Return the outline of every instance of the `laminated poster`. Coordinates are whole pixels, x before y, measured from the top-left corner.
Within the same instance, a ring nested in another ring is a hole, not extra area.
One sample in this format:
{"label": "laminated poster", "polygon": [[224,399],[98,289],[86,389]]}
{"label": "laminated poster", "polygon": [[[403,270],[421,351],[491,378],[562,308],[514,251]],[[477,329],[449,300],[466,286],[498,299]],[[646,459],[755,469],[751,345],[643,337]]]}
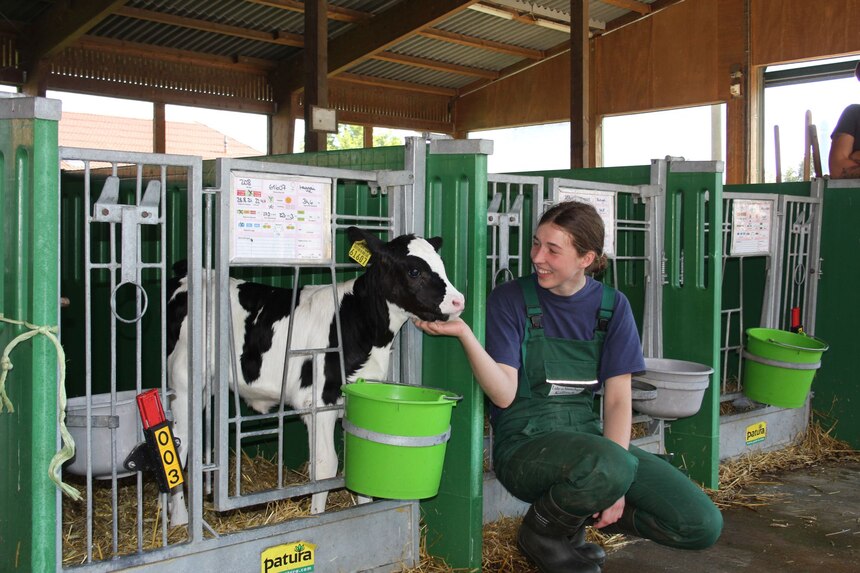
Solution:
{"label": "laminated poster", "polygon": [[590,190],[569,188],[562,188],[558,190],[560,202],[574,200],[589,203],[593,205],[603,221],[605,230],[604,253],[607,257],[615,257],[615,230],[616,226],[615,205],[615,193],[612,191]]}
{"label": "laminated poster", "polygon": [[734,199],[732,205],[732,229],[731,256],[746,255],[766,255],[770,253],[770,237],[772,221],[772,201],[763,200]]}
{"label": "laminated poster", "polygon": [[331,261],[331,180],[326,178],[308,177],[250,172],[231,172],[230,232],[230,263],[289,264],[314,263],[326,263]]}

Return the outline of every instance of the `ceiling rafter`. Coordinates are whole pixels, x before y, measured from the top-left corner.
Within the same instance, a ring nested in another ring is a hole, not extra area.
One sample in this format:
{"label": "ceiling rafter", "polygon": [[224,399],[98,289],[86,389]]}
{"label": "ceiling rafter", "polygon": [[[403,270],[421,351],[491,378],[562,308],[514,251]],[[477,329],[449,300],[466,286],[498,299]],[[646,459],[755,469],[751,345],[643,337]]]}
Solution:
{"label": "ceiling rafter", "polygon": [[199,19],[162,13],[154,11],[127,7],[116,10],[117,15],[175,26],[248,39],[295,47],[304,47],[304,38],[300,35],[276,30],[270,32],[217,23]]}
{"label": "ceiling rafter", "polygon": [[[329,42],[328,75],[333,76],[385,50],[392,45],[467,8],[478,0],[435,0],[431,2],[402,2],[364,22],[360,23]],[[300,54],[282,62],[275,77],[274,83],[280,99],[286,99],[291,92],[301,89],[304,72],[303,58]]]}
{"label": "ceiling rafter", "polygon": [[434,70],[469,76],[473,76],[491,79],[495,79],[499,76],[496,71],[449,63],[431,59],[385,51],[375,54],[372,58],[379,60],[402,64]]}
{"label": "ceiling rafter", "polygon": [[90,50],[142,57],[159,61],[187,64],[194,64],[228,70],[234,70],[264,73],[275,69],[277,65],[276,61],[255,58],[208,55],[190,51],[170,48],[163,48],[153,51],[152,46],[147,44],[90,36],[85,36],[76,42],[75,47]]}
{"label": "ceiling rafter", "polygon": [[605,32],[610,32],[637,21],[643,18],[648,17],[661,10],[667,7],[680,2],[684,0],[656,0],[648,6],[652,9],[648,14],[644,15],[634,12],[630,12],[611,21],[607,22],[607,24]]}
{"label": "ceiling rafter", "polygon": [[633,11],[642,15],[649,14],[652,10],[652,6],[646,3],[635,0],[600,0],[606,3],[621,8]]}
{"label": "ceiling rafter", "polygon": [[[327,18],[333,20],[353,23],[368,20],[374,16],[370,13],[344,8],[336,6],[328,5],[327,10]],[[245,0],[246,2],[273,7],[304,14],[305,8],[304,2],[300,2],[295,0]]]}
{"label": "ceiling rafter", "polygon": [[440,95],[448,97],[453,97],[457,95],[457,90],[454,89],[415,83],[397,80],[393,80],[372,76],[350,73],[341,73],[335,78],[339,81],[344,81],[352,83],[397,89],[435,95]]}
{"label": "ceiling rafter", "polygon": [[478,48],[505,54],[536,60],[544,58],[544,51],[527,48],[466,35],[434,28],[428,28],[418,32],[419,35],[429,38],[448,42],[470,47]]}
{"label": "ceiling rafter", "polygon": [[27,51],[30,60],[29,65],[34,66],[38,60],[52,57],[58,54],[93,27],[116,11],[126,0],[94,0],[86,3],[75,3],[72,7],[69,2],[57,2],[35,22],[28,34],[30,41]]}

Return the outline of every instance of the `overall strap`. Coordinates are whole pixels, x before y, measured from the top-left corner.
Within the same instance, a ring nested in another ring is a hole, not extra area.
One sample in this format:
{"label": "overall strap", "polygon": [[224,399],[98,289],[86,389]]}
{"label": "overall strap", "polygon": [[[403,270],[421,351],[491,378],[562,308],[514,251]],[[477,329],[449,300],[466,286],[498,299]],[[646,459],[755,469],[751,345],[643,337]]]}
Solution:
{"label": "overall strap", "polygon": [[534,280],[532,274],[518,278],[517,280],[524,297],[527,314],[527,325],[526,323],[527,336],[532,329],[542,329],[542,311],[534,284]]}
{"label": "overall strap", "polygon": [[617,290],[604,284],[603,286],[601,304],[598,312],[595,333],[601,332],[605,333],[608,329],[609,322],[613,316]]}

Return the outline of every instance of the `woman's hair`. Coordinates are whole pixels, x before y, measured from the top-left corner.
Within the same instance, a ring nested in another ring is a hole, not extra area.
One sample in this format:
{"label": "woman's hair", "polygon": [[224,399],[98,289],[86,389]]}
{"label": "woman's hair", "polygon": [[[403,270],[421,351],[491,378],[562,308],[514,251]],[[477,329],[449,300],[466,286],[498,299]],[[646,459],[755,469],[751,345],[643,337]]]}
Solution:
{"label": "woman's hair", "polygon": [[568,234],[575,249],[581,256],[590,251],[595,253],[594,262],[586,269],[586,273],[596,276],[601,275],[607,265],[607,259],[603,252],[605,230],[603,222],[596,210],[591,204],[573,200],[561,202],[548,209],[542,216],[539,222],[539,226],[549,223],[555,224]]}

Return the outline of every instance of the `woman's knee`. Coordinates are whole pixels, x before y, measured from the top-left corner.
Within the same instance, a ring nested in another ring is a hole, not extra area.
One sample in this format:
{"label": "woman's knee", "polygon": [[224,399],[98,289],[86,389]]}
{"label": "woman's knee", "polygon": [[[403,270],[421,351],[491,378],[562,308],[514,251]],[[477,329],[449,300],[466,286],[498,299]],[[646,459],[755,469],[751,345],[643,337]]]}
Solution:
{"label": "woman's knee", "polygon": [[723,517],[717,506],[711,505],[702,511],[696,520],[687,524],[684,530],[684,538],[682,544],[682,548],[699,550],[708,548],[714,545],[720,537],[723,526]]}

